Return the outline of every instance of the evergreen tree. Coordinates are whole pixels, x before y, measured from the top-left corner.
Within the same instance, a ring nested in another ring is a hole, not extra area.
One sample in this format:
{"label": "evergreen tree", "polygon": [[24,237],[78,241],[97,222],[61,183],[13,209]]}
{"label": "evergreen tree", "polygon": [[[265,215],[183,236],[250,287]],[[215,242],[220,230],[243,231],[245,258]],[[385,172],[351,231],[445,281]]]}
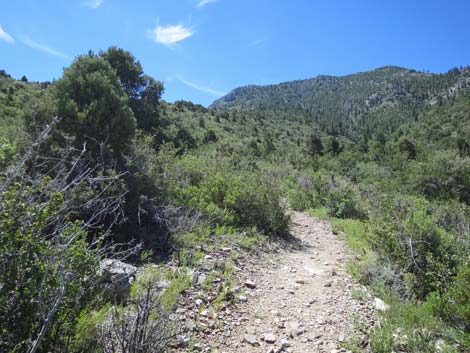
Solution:
{"label": "evergreen tree", "polygon": [[317,156],[317,155],[321,156],[323,153],[323,145],[321,140],[316,134],[312,134],[307,140],[306,144],[307,152],[310,156]]}
{"label": "evergreen tree", "polygon": [[96,153],[101,153],[101,144],[116,157],[120,157],[122,152],[129,146],[130,140],[134,134],[136,123],[133,112],[128,106],[128,98],[115,72],[109,63],[102,58],[90,54],[77,58],[70,67],[64,70],[64,75],[55,85],[55,93],[58,109],[58,115],[60,119],[59,128],[68,135],[72,136],[74,145],[81,149],[84,142],[88,143],[88,149]]}

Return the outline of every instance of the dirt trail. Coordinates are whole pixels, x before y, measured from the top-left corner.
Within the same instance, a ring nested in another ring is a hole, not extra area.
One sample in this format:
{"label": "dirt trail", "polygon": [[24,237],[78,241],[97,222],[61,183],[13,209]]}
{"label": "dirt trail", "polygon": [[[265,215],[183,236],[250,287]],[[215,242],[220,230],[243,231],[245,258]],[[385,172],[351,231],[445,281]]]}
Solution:
{"label": "dirt trail", "polygon": [[358,330],[358,321],[366,328],[374,323],[374,312],[371,298],[364,298],[358,295],[361,287],[355,283],[346,272],[346,264],[349,254],[342,240],[332,233],[330,226],[327,222],[311,217],[304,213],[293,212],[291,234],[300,241],[296,249],[286,249],[259,260],[257,264],[248,266],[242,273],[241,278],[245,287],[245,293],[241,297],[244,302],[229,314],[232,320],[225,320],[222,332],[206,337],[202,350],[228,353],[275,352],[347,352],[343,345],[353,337],[364,343],[364,352],[367,345],[366,333]]}

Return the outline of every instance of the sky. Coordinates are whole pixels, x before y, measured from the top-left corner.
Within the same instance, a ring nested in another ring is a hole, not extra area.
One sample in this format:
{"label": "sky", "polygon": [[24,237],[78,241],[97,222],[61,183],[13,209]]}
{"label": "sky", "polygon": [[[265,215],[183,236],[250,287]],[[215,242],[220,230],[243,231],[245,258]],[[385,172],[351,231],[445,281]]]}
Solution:
{"label": "sky", "polygon": [[60,78],[65,67],[69,66],[75,57],[90,50],[97,51],[116,45],[130,51],[141,63],[146,73],[165,83],[164,99],[171,101],[182,99],[206,105],[237,87],[252,84],[263,85],[314,77],[320,74],[333,75],[344,75],[388,65],[394,65],[433,72],[444,72],[456,66],[470,64],[470,0],[464,0],[237,0],[0,0],[0,67],[17,79],[25,75],[31,81],[49,81]]}

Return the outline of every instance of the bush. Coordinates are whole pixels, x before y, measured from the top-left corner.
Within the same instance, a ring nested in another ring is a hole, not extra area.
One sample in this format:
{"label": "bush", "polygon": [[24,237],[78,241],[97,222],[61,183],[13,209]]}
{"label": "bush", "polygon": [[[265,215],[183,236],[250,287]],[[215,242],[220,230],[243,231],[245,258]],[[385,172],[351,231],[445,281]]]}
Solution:
{"label": "bush", "polygon": [[105,305],[101,309],[93,311],[85,310],[78,321],[75,338],[75,351],[86,351],[104,353],[120,352],[125,353],[155,353],[166,352],[170,342],[182,328],[177,325],[176,321],[169,316],[181,292],[188,288],[190,284],[189,276],[183,273],[175,274],[150,265],[141,268],[135,281],[131,287],[130,295],[125,304]]}
{"label": "bush", "polygon": [[410,172],[411,184],[425,196],[434,199],[458,199],[468,204],[470,203],[470,157],[461,157],[457,151],[447,150],[449,151],[438,151],[430,154],[426,161],[416,164],[414,169]]}
{"label": "bush", "polygon": [[58,126],[62,132],[73,136],[75,146],[80,149],[84,142],[88,142],[89,148],[98,155],[103,153],[103,146],[110,149],[114,158],[120,159],[122,152],[126,150],[135,131],[136,121],[133,113],[128,104],[128,97],[123,89],[116,73],[107,60],[91,54],[78,57],[69,68],[65,69],[63,77],[55,83],[54,90],[57,101],[58,115],[61,119]]}
{"label": "bush", "polygon": [[[0,277],[0,351],[17,352],[31,351],[38,352],[58,352],[69,351],[70,339],[73,335],[75,323],[83,309],[99,300],[97,265],[102,256],[109,250],[102,243],[107,232],[104,227],[120,220],[123,192],[120,177],[108,172],[101,164],[92,169],[81,153],[71,149],[61,150],[62,159],[52,161],[48,158],[42,158],[33,147],[37,148],[42,140],[38,140],[27,152],[11,172],[3,177],[0,183]],[[28,174],[25,165],[35,172]]]}
{"label": "bush", "polygon": [[365,213],[363,206],[361,204],[361,199],[357,187],[345,179],[336,177],[332,177],[329,182],[327,194],[325,196],[325,204],[328,209],[331,216],[342,218],[364,219]]}
{"label": "bush", "polygon": [[435,309],[439,315],[458,328],[470,335],[470,295],[469,291],[470,285],[470,264],[461,265],[457,270],[457,274],[455,278],[452,282],[441,294],[435,293],[431,296],[430,301],[435,305]]}
{"label": "bush", "polygon": [[408,352],[412,353],[431,352],[444,352],[449,353],[466,352],[465,348],[462,350],[455,347],[455,341],[459,339],[458,333],[447,329],[433,314],[432,307],[428,304],[421,305],[416,302],[397,302],[396,299],[391,299],[391,305],[390,309],[383,313],[384,317],[383,324],[373,329],[370,335],[370,345],[373,352],[381,353],[398,352]]}
{"label": "bush", "polygon": [[168,186],[173,199],[180,205],[202,211],[213,218],[217,223],[249,228],[254,227],[266,234],[283,235],[288,232],[289,218],[286,214],[282,201],[281,191],[274,182],[265,177],[260,177],[249,172],[237,172],[225,161],[209,162],[205,159],[187,156],[182,158],[174,167],[171,175],[167,176]]}
{"label": "bush", "polygon": [[[86,238],[87,234],[81,222],[67,221],[61,225],[62,208],[64,204],[63,195],[57,192],[50,194],[42,201],[32,201],[29,196],[41,191],[20,184],[16,184],[3,192],[0,201],[0,261],[2,268],[0,275],[0,329],[2,333],[0,341],[0,351],[22,352],[30,349],[40,337],[38,352],[47,352],[52,346],[66,351],[68,338],[72,334],[73,324],[82,307],[93,300],[94,276],[96,272],[98,257],[97,252],[89,248]],[[43,328],[45,332],[42,338],[40,332]]]}
{"label": "bush", "polygon": [[388,259],[406,273],[406,278],[418,298],[425,298],[427,294],[440,288],[444,288],[455,273],[455,268],[457,264],[455,244],[453,235],[447,232],[436,224],[435,218],[428,211],[428,203],[420,199],[397,199],[394,207],[382,210],[383,216],[373,219],[373,227],[372,242],[375,250],[384,258]]}

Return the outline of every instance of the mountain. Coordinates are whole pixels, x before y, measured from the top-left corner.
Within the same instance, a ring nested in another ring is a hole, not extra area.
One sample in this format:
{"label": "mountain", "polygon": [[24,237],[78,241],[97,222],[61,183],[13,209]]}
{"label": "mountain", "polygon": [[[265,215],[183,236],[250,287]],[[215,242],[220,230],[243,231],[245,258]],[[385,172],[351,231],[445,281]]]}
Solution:
{"label": "mountain", "polygon": [[310,79],[282,83],[277,85],[259,86],[253,85],[237,88],[213,103],[210,107],[222,111],[256,111],[281,117],[288,117],[315,123],[324,131],[332,135],[341,135],[356,139],[363,133],[369,134],[379,129],[392,132],[403,123],[415,118],[422,110],[457,96],[461,90],[470,87],[470,68],[454,68],[443,74],[431,74],[394,66],[387,66],[370,71],[340,77],[330,76],[320,76]]}

